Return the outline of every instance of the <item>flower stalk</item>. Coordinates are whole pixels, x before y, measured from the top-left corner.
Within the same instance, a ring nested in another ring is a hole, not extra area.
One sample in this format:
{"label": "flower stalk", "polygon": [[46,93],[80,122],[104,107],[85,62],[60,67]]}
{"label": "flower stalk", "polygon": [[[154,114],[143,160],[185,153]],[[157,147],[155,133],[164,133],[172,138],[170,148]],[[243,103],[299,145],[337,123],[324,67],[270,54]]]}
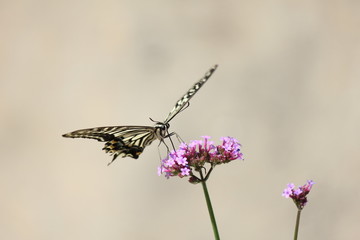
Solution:
{"label": "flower stalk", "polygon": [[297,240],[299,227],[300,221],[301,209],[298,209],[296,220],[294,235],[294,240]]}
{"label": "flower stalk", "polygon": [[[206,183],[206,179],[204,178],[203,177],[202,171],[200,169],[201,182],[203,189],[207,205],[208,211],[209,213],[212,226],[215,240],[220,240],[220,238],[219,234],[215,217],[211,202],[207,187]],[[209,176],[209,172],[208,175],[206,176]]]}

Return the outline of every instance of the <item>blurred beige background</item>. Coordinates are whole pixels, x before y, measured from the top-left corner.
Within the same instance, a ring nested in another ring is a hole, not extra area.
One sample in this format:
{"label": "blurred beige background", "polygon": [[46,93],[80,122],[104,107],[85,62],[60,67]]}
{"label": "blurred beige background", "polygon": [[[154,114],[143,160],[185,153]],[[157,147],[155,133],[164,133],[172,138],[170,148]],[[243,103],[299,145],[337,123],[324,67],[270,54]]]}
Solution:
{"label": "blurred beige background", "polygon": [[234,136],[241,141],[246,159],[216,168],[208,183],[222,239],[292,239],[296,208],[291,201],[280,196],[288,181],[300,185],[310,178],[316,182],[301,220],[300,239],[359,239],[360,209],[359,173],[360,169],[360,108],[360,1],[345,1],[187,1],[36,1],[0,1],[0,142],[0,239],[38,240],[89,239],[212,239],[213,235],[201,186],[189,184],[185,179],[167,179],[156,174],[159,161],[157,142],[148,147],[138,160],[120,158],[107,168],[110,157],[100,150],[104,144],[91,140],[62,138],[61,134],[81,128],[111,125],[153,125],[149,118],[163,120],[181,95],[213,65],[219,64],[218,70],[192,100],[190,107],[171,122],[171,130],[177,131],[186,142],[210,134],[215,142],[222,136]]}

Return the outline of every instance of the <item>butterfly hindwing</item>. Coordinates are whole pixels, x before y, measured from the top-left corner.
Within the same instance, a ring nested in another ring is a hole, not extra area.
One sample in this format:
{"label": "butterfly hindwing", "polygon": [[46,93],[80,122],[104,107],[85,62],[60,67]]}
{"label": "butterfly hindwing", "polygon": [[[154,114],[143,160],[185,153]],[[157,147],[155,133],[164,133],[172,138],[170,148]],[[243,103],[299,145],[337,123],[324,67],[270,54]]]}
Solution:
{"label": "butterfly hindwing", "polygon": [[104,147],[103,150],[107,153],[111,153],[109,154],[114,156],[112,160],[109,164],[113,162],[119,155],[123,157],[131,157],[135,159],[137,159],[142,152],[143,152],[144,148],[136,145],[130,146],[126,145],[120,138],[114,138],[113,140],[106,142]]}

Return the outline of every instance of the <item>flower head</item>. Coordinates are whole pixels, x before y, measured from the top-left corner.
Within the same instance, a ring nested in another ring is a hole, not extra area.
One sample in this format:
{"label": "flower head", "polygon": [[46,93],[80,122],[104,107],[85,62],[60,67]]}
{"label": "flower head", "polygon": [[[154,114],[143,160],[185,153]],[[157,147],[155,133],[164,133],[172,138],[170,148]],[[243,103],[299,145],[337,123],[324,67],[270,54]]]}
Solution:
{"label": "flower head", "polygon": [[174,151],[171,151],[167,158],[163,159],[161,165],[158,169],[158,173],[160,176],[163,172],[166,178],[177,176],[181,177],[190,176],[190,182],[197,183],[201,180],[194,175],[194,171],[199,172],[206,168],[204,166],[207,162],[211,167],[210,172],[214,166],[232,161],[238,159],[243,159],[243,155],[240,151],[241,146],[235,138],[229,137],[225,137],[221,138],[222,144],[215,146],[213,142],[209,140],[210,136],[203,136],[201,140],[192,140],[189,144],[181,143],[178,150]]}
{"label": "flower head", "polygon": [[314,183],[314,181],[310,180],[308,180],[306,184],[297,188],[295,188],[295,186],[293,183],[287,184],[287,188],[284,189],[282,194],[285,198],[289,198],[293,199],[294,202],[299,210],[302,210],[308,201],[306,196],[308,195]]}

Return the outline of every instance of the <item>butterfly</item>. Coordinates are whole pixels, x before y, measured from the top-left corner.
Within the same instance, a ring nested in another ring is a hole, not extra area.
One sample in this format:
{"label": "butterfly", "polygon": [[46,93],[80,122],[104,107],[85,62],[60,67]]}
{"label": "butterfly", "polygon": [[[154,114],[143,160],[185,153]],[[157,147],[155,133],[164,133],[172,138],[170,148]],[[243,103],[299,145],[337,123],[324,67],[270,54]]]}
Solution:
{"label": "butterfly", "polygon": [[155,126],[116,126],[100,127],[77,130],[69,133],[64,134],[61,136],[68,138],[84,138],[95,139],[101,142],[105,142],[103,150],[113,156],[113,158],[109,165],[119,156],[126,157],[130,157],[137,159],[146,146],[150,145],[155,140],[160,140],[160,142],[176,133],[169,133],[170,122],[176,115],[189,106],[189,101],[195,94],[211,76],[218,66],[214,65],[211,69],[206,72],[204,76],[191,87],[177,102],[166,118],[163,122],[155,122]]}

